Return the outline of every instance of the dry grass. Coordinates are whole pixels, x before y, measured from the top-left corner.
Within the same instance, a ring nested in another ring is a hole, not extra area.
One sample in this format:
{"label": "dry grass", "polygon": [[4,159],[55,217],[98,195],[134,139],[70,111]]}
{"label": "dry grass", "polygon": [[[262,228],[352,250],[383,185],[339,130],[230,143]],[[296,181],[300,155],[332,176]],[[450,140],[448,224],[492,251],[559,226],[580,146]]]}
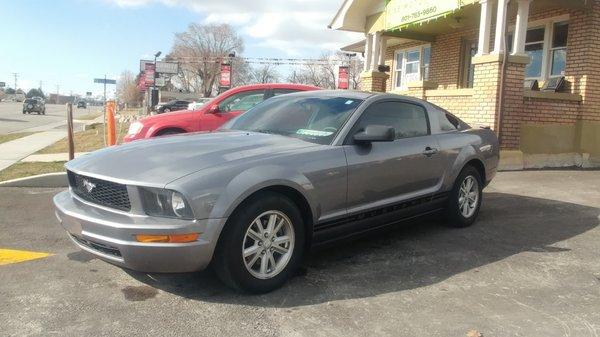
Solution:
{"label": "dry grass", "polygon": [[19,162],[10,166],[5,169],[0,171],[0,181],[2,181],[31,176],[41,174],[48,173],[61,172],[65,171],[64,167],[65,161],[61,162]]}
{"label": "dry grass", "polygon": [[10,134],[0,135],[0,143],[2,143],[10,141],[24,137],[32,134],[34,133],[14,133]]}
{"label": "dry grass", "polygon": [[92,120],[103,115],[103,112],[101,111],[97,111],[85,115],[74,117],[75,120]]}
{"label": "dry grass", "polygon": [[[87,130],[75,133],[74,138],[75,152],[90,152],[104,148],[104,125],[99,123],[90,125]],[[37,152],[38,154],[61,153],[68,153],[68,140],[65,138]],[[127,123],[117,123],[117,144],[121,144],[129,126]]]}

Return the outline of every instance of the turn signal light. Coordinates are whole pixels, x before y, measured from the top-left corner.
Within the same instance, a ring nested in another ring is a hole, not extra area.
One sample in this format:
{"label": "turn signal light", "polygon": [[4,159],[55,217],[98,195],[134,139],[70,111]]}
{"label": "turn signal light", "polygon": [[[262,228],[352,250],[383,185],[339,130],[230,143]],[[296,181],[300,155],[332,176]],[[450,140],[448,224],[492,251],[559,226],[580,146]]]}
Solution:
{"label": "turn signal light", "polygon": [[196,241],[200,235],[197,233],[190,233],[188,234],[161,235],[150,235],[140,234],[136,235],[136,241],[144,243],[186,243]]}

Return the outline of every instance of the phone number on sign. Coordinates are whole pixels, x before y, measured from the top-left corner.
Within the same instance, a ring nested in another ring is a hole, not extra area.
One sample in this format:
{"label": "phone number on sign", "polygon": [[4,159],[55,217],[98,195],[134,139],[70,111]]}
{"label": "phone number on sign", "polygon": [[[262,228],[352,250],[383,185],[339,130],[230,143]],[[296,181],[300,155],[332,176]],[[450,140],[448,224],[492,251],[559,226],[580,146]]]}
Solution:
{"label": "phone number on sign", "polygon": [[427,8],[404,16],[402,16],[402,21],[405,22],[412,20],[417,19],[433,14],[437,12],[437,6],[432,6],[434,7]]}

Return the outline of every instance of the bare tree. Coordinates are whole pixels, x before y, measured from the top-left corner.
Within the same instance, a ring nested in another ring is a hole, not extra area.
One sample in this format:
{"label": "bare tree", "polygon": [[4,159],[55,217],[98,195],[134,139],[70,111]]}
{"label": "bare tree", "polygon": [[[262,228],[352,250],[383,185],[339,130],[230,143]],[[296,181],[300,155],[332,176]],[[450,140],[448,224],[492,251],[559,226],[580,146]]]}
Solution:
{"label": "bare tree", "polygon": [[232,72],[232,85],[233,87],[245,85],[252,83],[252,70],[251,66],[248,62],[241,58],[234,58],[231,60]]}
{"label": "bare tree", "polygon": [[220,60],[226,57],[232,52],[242,53],[244,48],[244,44],[242,39],[237,34],[230,25],[224,24],[210,24],[206,25],[190,24],[186,32],[175,34],[175,39],[170,58],[180,61],[182,71],[182,75],[179,79],[184,88],[189,91],[200,92],[206,97],[211,96],[220,72]]}
{"label": "bare tree", "polygon": [[252,78],[253,83],[273,83],[279,81],[280,76],[276,69],[276,66],[273,64],[265,64],[257,67],[253,67],[251,72]]}
{"label": "bare tree", "polygon": [[308,63],[292,71],[287,78],[290,83],[298,83],[312,85],[328,89],[333,89],[337,88],[337,79],[340,66],[349,66],[349,85],[350,89],[357,89],[360,84],[360,74],[362,70],[362,61],[357,59],[350,59],[343,53],[339,51],[335,53],[325,53],[313,62]]}
{"label": "bare tree", "polygon": [[120,101],[125,103],[128,106],[136,106],[141,103],[142,99],[142,94],[137,86],[137,79],[135,75],[130,71],[123,71],[121,74],[117,83],[117,96]]}

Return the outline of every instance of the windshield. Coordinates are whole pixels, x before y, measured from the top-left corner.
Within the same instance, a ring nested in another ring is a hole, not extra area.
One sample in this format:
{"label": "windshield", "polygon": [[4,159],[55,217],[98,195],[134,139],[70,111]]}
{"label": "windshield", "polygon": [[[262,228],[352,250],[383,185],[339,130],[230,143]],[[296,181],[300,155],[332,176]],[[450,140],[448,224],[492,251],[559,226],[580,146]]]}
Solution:
{"label": "windshield", "polygon": [[362,100],[344,97],[298,97],[282,96],[270,99],[249,110],[244,114],[233,120],[223,127],[223,129],[249,131],[283,135],[298,138],[318,144],[330,144],[333,139],[346,120],[362,102]]}

